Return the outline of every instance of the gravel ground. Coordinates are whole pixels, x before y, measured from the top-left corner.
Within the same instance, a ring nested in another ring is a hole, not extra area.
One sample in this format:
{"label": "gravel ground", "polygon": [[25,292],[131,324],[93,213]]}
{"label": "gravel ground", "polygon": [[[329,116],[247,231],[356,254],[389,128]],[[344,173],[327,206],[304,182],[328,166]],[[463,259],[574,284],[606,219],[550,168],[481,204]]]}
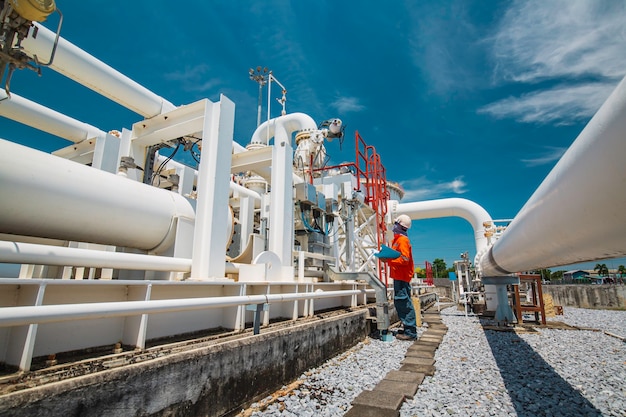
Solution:
{"label": "gravel ground", "polygon": [[[542,329],[536,332],[520,334],[483,329],[478,318],[465,316],[452,307],[442,311],[442,319],[450,329],[436,353],[436,372],[434,376],[425,378],[413,400],[407,400],[401,409],[401,416],[586,416],[626,416],[626,343],[601,332],[587,331]],[[623,334],[626,328],[626,312],[616,311],[575,309],[564,307],[564,315],[553,319],[570,325],[596,328]]]}
{"label": "gravel ground", "polygon": [[[519,333],[484,330],[479,319],[473,316],[468,317],[454,308],[442,309],[442,319],[449,329],[435,356],[436,374],[425,378],[413,400],[406,400],[400,411],[401,417],[418,416],[615,416],[626,417],[626,343],[601,331],[541,329],[535,332]],[[258,403],[241,415],[264,416],[342,416],[349,408],[352,401],[362,390],[371,389],[391,370],[398,369],[407,349],[413,343],[394,340],[390,343],[369,339],[349,351],[302,375],[298,381]],[[626,311],[589,310],[564,307],[564,315],[553,319],[575,326],[604,330],[626,337]]]}
{"label": "gravel ground", "polygon": [[[389,342],[368,338],[343,354],[329,360],[319,367],[311,369],[300,377],[298,381],[258,403],[253,404],[247,412],[241,413],[240,416],[288,416],[309,417],[326,416],[330,417],[341,416],[349,409],[352,401],[364,390],[372,390],[385,376],[388,372],[399,368],[407,350],[414,342],[394,340]],[[422,333],[426,329],[418,329],[418,335]],[[260,408],[264,411],[252,411]]]}

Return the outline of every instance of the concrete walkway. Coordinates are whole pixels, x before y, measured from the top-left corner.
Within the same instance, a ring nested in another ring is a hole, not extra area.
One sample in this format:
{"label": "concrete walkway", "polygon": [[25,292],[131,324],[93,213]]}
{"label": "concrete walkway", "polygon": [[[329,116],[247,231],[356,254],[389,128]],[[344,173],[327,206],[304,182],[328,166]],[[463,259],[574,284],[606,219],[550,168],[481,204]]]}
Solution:
{"label": "concrete walkway", "polygon": [[428,329],[410,346],[400,369],[391,371],[371,390],[365,390],[353,400],[352,406],[344,416],[349,417],[399,417],[399,411],[405,399],[412,399],[416,393],[419,386],[426,375],[433,376],[435,371],[435,364],[434,355],[447,331],[447,326],[442,323],[439,311],[423,313],[422,318],[428,325]]}

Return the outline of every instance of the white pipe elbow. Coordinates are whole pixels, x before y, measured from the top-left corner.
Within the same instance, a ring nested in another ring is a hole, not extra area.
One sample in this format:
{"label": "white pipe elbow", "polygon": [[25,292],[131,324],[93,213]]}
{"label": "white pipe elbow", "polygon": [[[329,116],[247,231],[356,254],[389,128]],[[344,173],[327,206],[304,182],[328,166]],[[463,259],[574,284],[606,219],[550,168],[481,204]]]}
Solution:
{"label": "white pipe elbow", "polygon": [[470,223],[474,231],[477,252],[481,252],[487,248],[488,242],[485,236],[485,223],[492,224],[492,219],[488,212],[481,206],[474,202],[466,199],[458,198],[446,198],[448,199],[431,200],[418,202],[404,203],[399,203],[396,201],[389,201],[389,212],[393,218],[401,214],[406,214],[413,220],[447,217],[461,217]]}
{"label": "white pipe elbow", "polygon": [[[278,136],[284,136],[288,137],[294,132],[305,130],[314,130],[318,128],[314,120],[306,114],[302,113],[292,113],[272,119],[261,124],[255,131],[252,136],[250,143],[253,144],[257,144],[268,145],[269,139]],[[280,139],[285,139],[284,137]]]}

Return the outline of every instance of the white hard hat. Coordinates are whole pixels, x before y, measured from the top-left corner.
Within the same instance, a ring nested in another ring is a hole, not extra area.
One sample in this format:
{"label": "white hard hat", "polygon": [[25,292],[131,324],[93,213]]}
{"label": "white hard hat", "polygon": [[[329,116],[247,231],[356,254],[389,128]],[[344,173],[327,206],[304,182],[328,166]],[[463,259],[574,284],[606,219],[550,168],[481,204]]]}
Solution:
{"label": "white hard hat", "polygon": [[412,222],[409,216],[405,214],[402,214],[396,218],[395,222],[408,229],[411,227]]}

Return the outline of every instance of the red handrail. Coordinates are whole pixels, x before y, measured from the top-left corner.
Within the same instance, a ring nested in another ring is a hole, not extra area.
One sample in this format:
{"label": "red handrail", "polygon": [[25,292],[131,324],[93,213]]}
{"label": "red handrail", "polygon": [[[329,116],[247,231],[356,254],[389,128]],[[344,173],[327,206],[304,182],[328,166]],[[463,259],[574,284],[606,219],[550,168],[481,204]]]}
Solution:
{"label": "red handrail", "polygon": [[[376,221],[377,243],[379,249],[385,242],[386,226],[387,202],[389,198],[389,192],[387,188],[386,175],[386,171],[381,161],[380,157],[373,146],[367,145],[358,132],[355,133],[357,179],[359,186],[364,182],[365,192],[365,201],[376,212]],[[388,286],[388,269],[385,263],[378,261],[378,266],[379,278]],[[361,169],[361,161],[364,165],[366,169]]]}

